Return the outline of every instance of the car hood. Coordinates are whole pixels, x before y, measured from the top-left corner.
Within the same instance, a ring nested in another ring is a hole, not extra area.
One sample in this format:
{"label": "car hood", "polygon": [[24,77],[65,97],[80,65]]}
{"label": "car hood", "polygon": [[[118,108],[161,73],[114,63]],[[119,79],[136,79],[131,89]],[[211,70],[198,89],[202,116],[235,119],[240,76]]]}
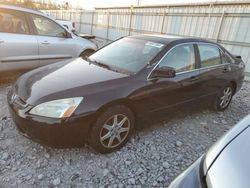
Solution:
{"label": "car hood", "polygon": [[217,158],[223,151],[226,147],[230,147],[230,143],[238,136],[250,126],[250,115],[248,115],[242,120],[238,123],[228,132],[211,147],[208,151],[205,158],[203,166],[203,170],[205,175],[206,175],[209,169],[213,164]]}
{"label": "car hood", "polygon": [[78,90],[81,90],[81,92],[85,92],[83,87],[95,84],[102,83],[109,81],[126,77],[130,77],[128,75],[103,68],[96,65],[88,62],[80,58],[74,59],[76,60],[65,61],[42,67],[29,72],[20,77],[14,87],[14,92],[24,101],[28,104],[32,105],[36,105],[42,102],[57,99],[68,97],[75,97],[80,95],[84,95],[84,93],[77,93]]}
{"label": "car hood", "polygon": [[[236,125],[219,140],[212,146],[206,154],[202,156],[187,169],[178,176],[171,184],[168,188],[200,188],[204,187],[204,183],[206,183],[207,187],[226,187],[250,187],[248,186],[243,186],[250,181],[245,181],[248,177],[248,169],[249,152],[247,152],[249,145],[249,137],[250,115],[248,115]],[[234,169],[229,172],[231,170],[225,172],[226,168]],[[243,164],[247,167],[242,168]],[[228,178],[231,174],[233,177]],[[214,170],[212,168],[218,166]],[[211,174],[211,169],[214,171]],[[244,180],[243,176],[247,177]],[[241,134],[246,133],[245,136]],[[236,142],[238,137],[238,143]],[[238,149],[240,145],[241,149]],[[204,176],[207,179],[203,179]],[[235,182],[235,185],[231,184]]]}

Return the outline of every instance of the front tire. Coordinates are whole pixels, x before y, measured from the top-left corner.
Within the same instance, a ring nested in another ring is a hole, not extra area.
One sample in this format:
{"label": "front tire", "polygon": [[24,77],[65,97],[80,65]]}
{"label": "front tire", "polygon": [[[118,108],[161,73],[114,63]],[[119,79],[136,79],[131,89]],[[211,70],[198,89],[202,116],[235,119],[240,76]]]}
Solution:
{"label": "front tire", "polygon": [[119,149],[124,146],[127,142],[131,133],[132,132],[134,127],[135,119],[133,114],[129,108],[123,105],[116,105],[108,108],[100,114],[95,123],[93,126],[90,137],[89,142],[90,146],[96,150],[97,152],[104,153],[109,153]]}
{"label": "front tire", "polygon": [[223,111],[228,108],[229,105],[232,99],[233,95],[233,87],[230,83],[229,85],[225,87],[221,90],[217,96],[215,103],[215,109],[218,111]]}

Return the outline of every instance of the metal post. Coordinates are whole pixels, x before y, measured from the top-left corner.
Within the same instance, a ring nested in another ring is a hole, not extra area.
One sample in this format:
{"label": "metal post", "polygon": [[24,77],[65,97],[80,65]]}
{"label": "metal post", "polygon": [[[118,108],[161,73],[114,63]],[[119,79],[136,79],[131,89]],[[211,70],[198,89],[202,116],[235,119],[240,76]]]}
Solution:
{"label": "metal post", "polygon": [[82,11],[80,11],[80,20],[79,33],[81,33],[82,21]]}
{"label": "metal post", "polygon": [[165,22],[166,12],[164,11],[163,19],[162,23],[161,34],[163,34],[164,26]]}
{"label": "metal post", "polygon": [[219,27],[217,33],[216,41],[217,43],[219,39],[222,26],[225,14],[225,10],[223,8],[223,12],[221,16]]}
{"label": "metal post", "polygon": [[107,33],[106,38],[108,42],[109,40],[109,26],[110,14],[108,9],[107,16]]}
{"label": "metal post", "polygon": [[209,10],[208,23],[207,25],[206,38],[208,38],[208,34],[209,32],[208,31],[210,26],[211,14],[212,7],[212,3],[210,3]]}
{"label": "metal post", "polygon": [[137,0],[137,6],[140,6],[140,1],[142,0]]}
{"label": "metal post", "polygon": [[132,25],[132,21],[133,11],[133,7],[131,7],[130,16],[129,29],[129,37],[131,35]]}
{"label": "metal post", "polygon": [[92,14],[91,29],[91,36],[93,33],[93,29],[94,21],[94,17],[95,11],[93,11]]}

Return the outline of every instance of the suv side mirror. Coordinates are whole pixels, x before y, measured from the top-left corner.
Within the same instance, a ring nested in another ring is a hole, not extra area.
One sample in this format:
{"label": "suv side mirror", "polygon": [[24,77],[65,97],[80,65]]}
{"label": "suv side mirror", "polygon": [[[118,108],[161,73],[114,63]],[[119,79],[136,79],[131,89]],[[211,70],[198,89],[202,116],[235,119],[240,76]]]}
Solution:
{"label": "suv side mirror", "polygon": [[175,77],[176,73],[175,69],[171,67],[163,66],[162,67],[158,67],[152,72],[151,77],[152,78],[171,78]]}
{"label": "suv side mirror", "polygon": [[70,34],[69,32],[65,30],[65,32],[63,34],[64,37],[67,38],[72,38],[71,32]]}

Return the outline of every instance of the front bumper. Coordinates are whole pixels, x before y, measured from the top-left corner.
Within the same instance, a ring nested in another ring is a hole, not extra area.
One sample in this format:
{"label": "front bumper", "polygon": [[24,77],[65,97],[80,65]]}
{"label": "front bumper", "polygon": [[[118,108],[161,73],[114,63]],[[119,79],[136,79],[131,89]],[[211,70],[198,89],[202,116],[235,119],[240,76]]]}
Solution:
{"label": "front bumper", "polygon": [[34,116],[28,114],[26,109],[18,109],[13,103],[12,105],[8,97],[8,104],[10,113],[16,126],[18,131],[23,135],[38,143],[46,145],[53,147],[61,148],[70,147],[78,147],[82,146],[86,143],[90,131],[90,127],[93,122],[95,118],[95,113],[90,113],[80,116],[76,117],[72,117],[65,119],[58,119],[42,117]]}

